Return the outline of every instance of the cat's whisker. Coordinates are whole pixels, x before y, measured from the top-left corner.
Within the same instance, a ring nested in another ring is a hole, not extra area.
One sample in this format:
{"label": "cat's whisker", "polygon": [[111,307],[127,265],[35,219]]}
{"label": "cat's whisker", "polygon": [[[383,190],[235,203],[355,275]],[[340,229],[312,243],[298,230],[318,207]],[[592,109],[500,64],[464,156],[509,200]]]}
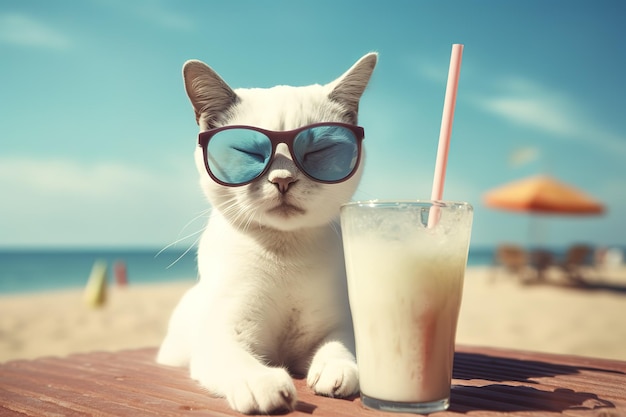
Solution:
{"label": "cat's whisker", "polygon": [[204,230],[204,225],[198,230],[181,237],[180,236],[184,230],[188,228],[191,224],[199,219],[204,217],[211,212],[210,208],[201,211],[198,215],[193,218],[182,228],[178,238],[164,247],[154,255],[155,258],[161,255],[162,253],[171,248],[174,247],[181,242],[185,241],[195,236],[197,237],[194,240],[180,256],[166,267],[166,270],[170,268],[183,258],[186,255],[195,247],[196,247],[200,239],[200,235]]}
{"label": "cat's whisker", "polygon": [[179,243],[203,232],[203,229],[199,229],[201,230],[196,231],[178,239],[171,243],[167,245],[154,255],[155,258],[162,254],[163,252],[172,247],[177,245]]}
{"label": "cat's whisker", "polygon": [[199,219],[202,218],[211,213],[211,209],[210,207],[206,209],[201,211],[199,214],[187,222],[183,227],[180,232],[181,233],[194,222]]}
{"label": "cat's whisker", "polygon": [[236,201],[234,197],[232,197],[228,199],[220,202],[216,208],[222,213],[226,213],[229,209],[235,205],[236,205]]}
{"label": "cat's whisker", "polygon": [[[166,267],[166,269],[168,269],[174,265],[179,261],[193,249],[199,241],[200,237],[197,237],[191,245],[175,260]],[[196,235],[202,232],[204,230],[200,230],[200,231],[193,233]]]}
{"label": "cat's whisker", "polygon": [[178,258],[168,265],[165,269],[169,269],[173,266],[192,250],[196,246],[200,239],[200,235],[205,229],[201,229],[189,234],[169,244],[159,251],[154,257],[155,258],[162,254],[166,250],[176,245],[182,241],[186,240],[194,236],[198,236]]}
{"label": "cat's whisker", "polygon": [[222,203],[219,208],[222,213],[236,224],[240,224],[244,231],[247,231],[253,222],[257,212],[258,212],[252,204],[247,204],[243,205],[235,199],[233,198]]}
{"label": "cat's whisker", "polygon": [[236,200],[232,199],[225,202],[220,205],[220,211],[225,217],[237,219],[241,213],[242,209],[239,205]]}
{"label": "cat's whisker", "polygon": [[334,221],[330,223],[331,230],[332,229],[335,233],[340,239],[342,237],[340,224],[338,222]]}
{"label": "cat's whisker", "polygon": [[[160,250],[154,257],[157,257],[165,251],[170,248],[185,240],[202,232],[204,229],[203,227],[199,230],[182,237],[180,237],[180,234],[195,221],[202,217],[211,211],[208,209],[203,211],[187,223],[181,230],[177,239],[171,243],[170,243]],[[194,242],[195,243],[198,241]]]}
{"label": "cat's whisker", "polygon": [[242,219],[241,223],[244,231],[246,232],[250,229],[250,225],[252,224],[256,214],[256,210],[251,209],[247,208],[242,208],[239,213],[239,217],[243,218]]}
{"label": "cat's whisker", "polygon": [[250,211],[247,217],[247,220],[245,226],[245,230],[248,230],[252,224],[256,224],[260,226],[261,223],[259,221],[255,221],[255,217],[259,217],[258,212],[259,211],[255,209]]}

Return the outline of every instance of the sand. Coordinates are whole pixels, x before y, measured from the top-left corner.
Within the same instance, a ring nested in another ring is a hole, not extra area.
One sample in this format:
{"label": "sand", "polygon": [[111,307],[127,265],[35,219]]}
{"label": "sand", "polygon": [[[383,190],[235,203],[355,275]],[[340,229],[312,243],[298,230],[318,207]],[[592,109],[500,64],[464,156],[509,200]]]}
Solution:
{"label": "sand", "polygon": [[[605,288],[574,289],[552,284],[525,285],[507,272],[487,267],[472,267],[467,270],[457,336],[457,343],[485,346],[490,346],[626,360],[626,267],[590,273],[590,281],[603,284]],[[165,333],[170,314],[185,290],[194,284],[192,279],[183,282],[145,285],[131,285],[122,288],[110,286],[106,304],[100,308],[89,307],[83,300],[82,290],[77,290],[0,296],[0,362],[16,359],[46,356],[64,356],[74,352],[110,351],[159,345]],[[560,279],[556,271],[552,271],[556,282]]]}

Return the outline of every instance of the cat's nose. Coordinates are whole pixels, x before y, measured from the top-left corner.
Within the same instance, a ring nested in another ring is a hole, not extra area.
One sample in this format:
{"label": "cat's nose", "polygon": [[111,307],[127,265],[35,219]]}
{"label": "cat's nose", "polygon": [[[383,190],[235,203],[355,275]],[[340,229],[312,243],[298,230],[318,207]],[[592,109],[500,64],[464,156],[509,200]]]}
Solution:
{"label": "cat's nose", "polygon": [[278,189],[281,194],[283,194],[287,192],[290,185],[296,181],[294,177],[290,176],[277,176],[273,178],[270,178],[270,182],[274,184]]}

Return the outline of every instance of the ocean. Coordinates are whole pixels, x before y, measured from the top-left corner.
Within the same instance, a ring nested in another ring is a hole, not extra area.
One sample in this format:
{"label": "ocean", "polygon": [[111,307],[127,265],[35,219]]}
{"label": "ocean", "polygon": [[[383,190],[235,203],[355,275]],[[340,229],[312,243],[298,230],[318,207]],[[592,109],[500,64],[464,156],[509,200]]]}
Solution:
{"label": "ocean", "polygon": [[[55,290],[84,287],[94,264],[98,262],[106,262],[109,283],[115,282],[115,273],[116,265],[121,264],[125,265],[128,284],[139,283],[153,283],[192,280],[197,277],[196,256],[195,250],[191,250],[185,254],[183,250],[169,249],[159,253],[159,249],[133,249],[129,250],[115,249],[97,250],[93,249],[77,250],[23,250],[0,249],[0,294],[9,294]],[[471,249],[467,265],[486,265],[492,263],[493,249]]]}
{"label": "ocean", "polygon": [[115,269],[117,264],[125,265],[128,284],[137,283],[147,283],[170,282],[180,280],[192,280],[197,277],[196,258],[195,250],[190,250],[186,255],[184,250],[166,250],[160,253],[158,249],[134,249],[128,250],[116,249],[94,250],[15,250],[1,249],[0,254],[0,294],[31,292],[84,287],[89,277],[93,265],[97,262],[104,262],[107,266],[108,279],[111,284],[115,279]]}

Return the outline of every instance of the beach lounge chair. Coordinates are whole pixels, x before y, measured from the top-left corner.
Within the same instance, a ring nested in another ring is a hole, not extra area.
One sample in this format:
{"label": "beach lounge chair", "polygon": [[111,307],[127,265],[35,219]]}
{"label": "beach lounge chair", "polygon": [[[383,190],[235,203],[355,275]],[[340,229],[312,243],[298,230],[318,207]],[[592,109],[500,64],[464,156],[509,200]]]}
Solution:
{"label": "beach lounge chair", "polygon": [[529,256],[526,250],[519,246],[510,244],[500,244],[496,249],[494,257],[494,265],[503,268],[506,272],[514,275],[523,282],[527,282],[530,277],[529,273],[531,272],[529,264]]}
{"label": "beach lounge chair", "polygon": [[530,258],[531,258],[531,264],[534,269],[536,273],[536,277],[537,281],[545,282],[546,278],[546,273],[548,269],[553,265],[554,261],[554,256],[550,251],[541,249],[536,249],[532,251]]}
{"label": "beach lounge chair", "polygon": [[562,261],[559,265],[564,272],[570,284],[579,285],[585,285],[584,271],[585,267],[588,267],[592,265],[591,259],[592,257],[593,251],[590,246],[582,244],[576,244],[569,247]]}

